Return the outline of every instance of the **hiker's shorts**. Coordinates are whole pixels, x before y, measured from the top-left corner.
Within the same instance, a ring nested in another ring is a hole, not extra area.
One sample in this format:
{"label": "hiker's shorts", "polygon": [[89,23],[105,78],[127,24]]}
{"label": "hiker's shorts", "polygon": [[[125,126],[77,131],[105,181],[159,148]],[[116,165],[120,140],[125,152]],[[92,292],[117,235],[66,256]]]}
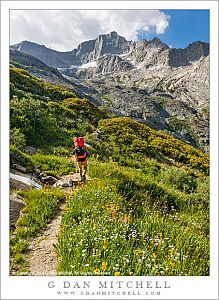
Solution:
{"label": "hiker's shorts", "polygon": [[86,159],[82,161],[78,161],[77,164],[80,171],[81,173],[83,169],[84,170],[86,174],[87,166],[87,160]]}
{"label": "hiker's shorts", "polygon": [[87,158],[77,158],[77,162],[82,162],[82,163],[88,160],[85,159]]}

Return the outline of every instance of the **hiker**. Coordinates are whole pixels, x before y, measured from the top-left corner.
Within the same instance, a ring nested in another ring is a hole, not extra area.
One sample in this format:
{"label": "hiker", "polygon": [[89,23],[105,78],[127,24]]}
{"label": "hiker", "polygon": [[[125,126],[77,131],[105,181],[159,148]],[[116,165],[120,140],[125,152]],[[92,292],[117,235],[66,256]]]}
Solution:
{"label": "hiker", "polygon": [[87,147],[85,146],[84,139],[83,137],[74,137],[74,140],[73,138],[75,148],[73,151],[73,153],[75,156],[81,179],[81,181],[86,180],[87,164],[87,158],[89,155]]}

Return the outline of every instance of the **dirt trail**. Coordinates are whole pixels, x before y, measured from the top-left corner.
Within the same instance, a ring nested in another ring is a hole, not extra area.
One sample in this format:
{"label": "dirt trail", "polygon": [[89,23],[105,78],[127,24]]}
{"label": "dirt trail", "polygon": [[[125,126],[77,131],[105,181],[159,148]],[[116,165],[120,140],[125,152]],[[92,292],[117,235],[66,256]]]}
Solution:
{"label": "dirt trail", "polygon": [[30,253],[28,255],[27,259],[29,271],[29,275],[36,276],[53,276],[57,275],[57,256],[54,250],[53,245],[57,243],[57,238],[61,222],[61,218],[62,210],[65,204],[62,204],[59,211],[58,215],[49,223],[45,231],[38,237],[31,242],[29,246]]}
{"label": "dirt trail", "polygon": [[[28,265],[29,270],[28,275],[37,276],[57,276],[57,267],[58,263],[57,258],[53,245],[57,243],[57,237],[59,232],[59,228],[61,224],[61,220],[63,209],[66,203],[62,203],[60,207],[59,211],[57,215],[48,225],[45,231],[38,237],[32,240],[28,248],[30,251],[26,258]],[[75,183],[79,182],[79,174],[62,176],[59,181],[67,181],[71,178]],[[76,186],[69,188],[62,188],[63,191],[67,192],[74,193],[75,188]],[[88,176],[87,180],[92,180]]]}

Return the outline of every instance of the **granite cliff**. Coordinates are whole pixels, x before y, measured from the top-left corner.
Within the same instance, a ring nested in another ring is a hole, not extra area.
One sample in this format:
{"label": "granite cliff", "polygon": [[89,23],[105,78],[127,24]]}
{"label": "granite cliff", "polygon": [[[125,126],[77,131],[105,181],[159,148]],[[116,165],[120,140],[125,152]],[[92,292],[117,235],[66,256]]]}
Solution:
{"label": "granite cliff", "polygon": [[[82,97],[87,97],[92,101],[107,108],[117,115],[128,116],[146,124],[154,129],[168,132],[174,136],[205,151],[209,151],[209,44],[199,41],[195,41],[183,49],[171,48],[156,37],[150,41],[145,40],[139,41],[129,41],[115,32],[104,35],[100,35],[96,39],[83,42],[77,48],[67,52],[59,52],[35,43],[24,41],[16,45],[11,46],[11,62],[19,64],[21,68],[30,63],[25,62],[23,58],[19,57],[18,53],[28,55],[29,61],[36,59],[45,64],[39,73],[43,76],[42,69],[47,72],[47,80],[72,85]],[[38,75],[39,63],[35,62],[34,75]]]}

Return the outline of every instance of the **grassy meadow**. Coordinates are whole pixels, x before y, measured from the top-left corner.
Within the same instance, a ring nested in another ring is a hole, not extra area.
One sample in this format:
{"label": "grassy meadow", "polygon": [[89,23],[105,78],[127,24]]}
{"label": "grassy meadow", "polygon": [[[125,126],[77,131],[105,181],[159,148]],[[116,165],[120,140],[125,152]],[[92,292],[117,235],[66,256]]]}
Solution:
{"label": "grassy meadow", "polygon": [[[101,275],[142,276],[203,276],[209,274],[209,254],[208,183],[207,179],[201,176],[190,183],[184,184],[184,172],[177,175],[182,180],[177,181],[177,189],[169,169],[162,169],[156,177],[150,173],[146,174],[141,169],[135,170],[131,168],[118,166],[118,163],[101,163],[94,160],[90,162],[90,175],[96,179],[88,183],[68,198],[59,235],[58,242],[55,248],[59,256],[59,264],[58,271],[60,275]],[[191,184],[191,191],[188,191],[188,184]]]}

